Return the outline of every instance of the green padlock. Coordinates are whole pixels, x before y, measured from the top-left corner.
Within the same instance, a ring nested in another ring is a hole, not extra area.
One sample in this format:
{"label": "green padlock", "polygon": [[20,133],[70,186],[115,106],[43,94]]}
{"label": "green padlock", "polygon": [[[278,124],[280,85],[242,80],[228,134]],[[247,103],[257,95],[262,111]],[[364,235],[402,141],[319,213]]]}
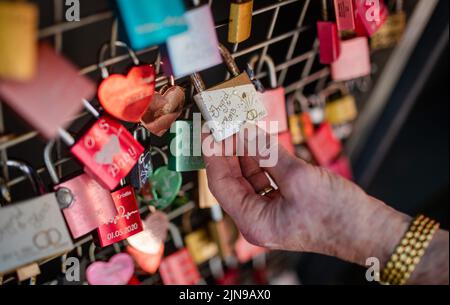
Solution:
{"label": "green padlock", "polygon": [[170,130],[170,142],[168,169],[178,172],[184,172],[195,171],[206,168],[205,167],[201,153],[201,126],[197,126],[191,121],[186,121],[180,120],[173,123]]}
{"label": "green padlock", "polygon": [[165,165],[157,169],[148,179],[148,184],[141,189],[140,199],[143,203],[154,206],[159,209],[165,209],[173,203],[180,191],[182,184],[182,175],[178,172],[169,170],[167,163],[167,157],[161,149],[154,147],[151,148],[163,157]]}

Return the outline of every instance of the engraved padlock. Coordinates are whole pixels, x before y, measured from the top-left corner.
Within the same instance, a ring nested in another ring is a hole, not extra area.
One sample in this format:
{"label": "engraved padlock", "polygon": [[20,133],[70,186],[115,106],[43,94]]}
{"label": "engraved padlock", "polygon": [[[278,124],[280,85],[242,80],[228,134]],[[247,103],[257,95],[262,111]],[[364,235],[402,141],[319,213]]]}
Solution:
{"label": "engraved padlock", "polygon": [[99,236],[100,245],[103,247],[116,243],[143,231],[143,226],[137,201],[133,187],[129,185],[126,185],[124,180],[122,180],[120,189],[112,193],[111,195],[117,211],[117,215],[107,220],[107,221],[97,228],[98,238]]}
{"label": "engraved padlock", "polygon": [[[130,182],[133,187],[138,190],[142,189],[146,183],[148,179],[153,173],[153,167],[151,155],[151,151],[150,147],[144,151],[139,158],[137,163],[132,170],[130,174]],[[142,140],[145,141],[147,137],[146,129],[140,126],[135,129],[133,133],[133,137],[137,140],[139,139],[139,135],[141,135]]]}
{"label": "engraved padlock", "polygon": [[184,247],[183,239],[179,230],[173,223],[169,223],[169,231],[176,249],[176,251],[163,259],[160,266],[159,270],[162,280],[165,285],[191,285],[198,284],[202,279],[198,269],[188,249]]}
{"label": "engraved padlock", "polygon": [[228,42],[233,43],[240,43],[246,40],[250,37],[251,33],[252,26],[253,4],[253,0],[232,0],[230,6],[229,26],[228,33]]}
{"label": "engraved padlock", "polygon": [[110,43],[105,43],[100,50],[99,65],[103,79],[98,89],[98,98],[104,110],[114,117],[122,121],[138,123],[149,107],[155,90],[156,75],[155,70],[152,65],[144,64],[140,64],[136,54],[122,41],[115,41],[114,47],[125,48],[133,62],[134,66],[129,71],[126,76],[119,74],[114,74],[110,75],[105,63],[105,56],[106,52],[110,47]]}
{"label": "engraved padlock", "polygon": [[[260,60],[265,64],[268,70],[268,74],[270,79],[270,88],[262,91],[264,92],[259,92],[260,99],[267,111],[267,115],[264,119],[260,120],[257,124],[260,128],[271,134],[277,134],[282,133],[288,130],[285,91],[283,87],[278,87],[277,84],[278,83],[277,78],[275,65],[272,59],[267,54],[261,58],[257,55],[252,57],[249,63],[250,68],[254,70],[256,63]],[[271,128],[271,122],[276,122],[276,128]]]}
{"label": "engraved padlock", "polygon": [[222,45],[220,45],[220,51],[229,71],[232,75],[231,79],[221,83],[211,88],[207,89],[202,79],[198,73],[191,74],[191,79],[195,88],[198,93],[193,97],[209,127],[216,142],[219,142],[239,132],[242,126],[248,122],[256,122],[266,117],[267,112],[260,100],[257,92],[251,80],[246,72],[241,73],[230,52]]}
{"label": "engraved padlock", "polygon": [[85,106],[97,119],[84,135],[76,141],[67,131],[60,129],[60,134],[61,138],[70,148],[71,153],[84,165],[85,172],[93,177],[103,186],[113,191],[119,184],[121,180],[127,176],[137,162],[144,149],[133,137],[124,126],[107,115],[100,116],[98,112],[85,100]]}
{"label": "engraved padlock", "polygon": [[354,13],[353,0],[334,0],[334,6],[338,31],[342,32],[345,31],[353,31],[355,28],[355,19]]}
{"label": "engraved padlock", "polygon": [[53,193],[44,194],[46,189],[37,173],[27,164],[23,162],[14,160],[8,160],[4,163],[0,163],[0,165],[18,170],[31,182],[36,197],[0,208],[0,228],[6,228],[7,235],[3,235],[0,239],[0,274],[6,274],[18,268],[40,260],[64,253],[68,252],[73,248],[73,244],[62,215],[55,194]]}
{"label": "engraved padlock", "polygon": [[[358,112],[355,99],[349,92],[349,91],[345,85],[341,83],[339,83],[330,86],[324,90],[320,94],[322,99],[327,102],[325,108],[325,119],[333,125],[340,125],[354,121],[357,118]],[[337,93],[340,94],[338,98],[331,99],[332,96]]]}
{"label": "engraved padlock", "polygon": [[209,68],[220,64],[222,61],[218,48],[218,40],[213,17],[211,10],[210,5],[206,3],[202,4],[200,0],[193,0],[194,7],[186,12],[184,16],[188,25],[188,31],[171,37],[167,40],[166,45],[167,52],[170,59],[163,67],[166,74],[172,74],[177,78],[183,77]]}
{"label": "engraved padlock", "polygon": [[44,150],[44,162],[53,184],[53,188],[73,238],[76,239],[94,230],[118,214],[109,190],[104,188],[94,179],[85,173],[81,175],[61,181],[58,175],[52,159],[51,153],[55,143],[54,141],[50,141],[46,146]]}

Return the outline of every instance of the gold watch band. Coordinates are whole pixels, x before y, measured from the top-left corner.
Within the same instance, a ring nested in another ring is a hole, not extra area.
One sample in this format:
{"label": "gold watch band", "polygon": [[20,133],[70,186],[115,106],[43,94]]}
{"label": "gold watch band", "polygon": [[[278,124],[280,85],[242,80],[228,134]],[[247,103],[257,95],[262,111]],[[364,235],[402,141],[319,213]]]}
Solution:
{"label": "gold watch band", "polygon": [[404,285],[406,283],[424,255],[435,233],[439,228],[439,223],[421,214],[412,221],[411,225],[384,268],[381,273],[381,281],[383,284],[394,285]]}

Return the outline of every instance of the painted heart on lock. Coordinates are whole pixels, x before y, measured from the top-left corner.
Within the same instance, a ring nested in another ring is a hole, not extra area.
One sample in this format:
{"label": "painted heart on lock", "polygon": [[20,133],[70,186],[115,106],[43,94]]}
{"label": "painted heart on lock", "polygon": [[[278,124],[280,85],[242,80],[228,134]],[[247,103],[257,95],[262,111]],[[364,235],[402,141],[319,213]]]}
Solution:
{"label": "painted heart on lock", "polygon": [[141,122],[144,127],[152,133],[160,137],[166,133],[170,128],[173,122],[181,115],[185,100],[185,94],[183,88],[176,86],[172,86],[155,93],[153,96],[152,102],[146,112],[142,115]]}
{"label": "painted heart on lock", "polygon": [[127,76],[116,74],[110,76],[103,80],[98,89],[98,98],[103,108],[111,115],[123,121],[137,123],[139,121],[151,104],[153,95],[155,91],[155,84],[156,76],[154,68],[150,65],[132,67]]}
{"label": "painted heart on lock", "polygon": [[133,276],[134,272],[134,264],[133,260],[131,256],[125,253],[120,253],[115,255],[107,262],[95,262],[90,265],[89,266],[86,271],[86,276],[87,280],[90,285],[126,285],[130,280]]}

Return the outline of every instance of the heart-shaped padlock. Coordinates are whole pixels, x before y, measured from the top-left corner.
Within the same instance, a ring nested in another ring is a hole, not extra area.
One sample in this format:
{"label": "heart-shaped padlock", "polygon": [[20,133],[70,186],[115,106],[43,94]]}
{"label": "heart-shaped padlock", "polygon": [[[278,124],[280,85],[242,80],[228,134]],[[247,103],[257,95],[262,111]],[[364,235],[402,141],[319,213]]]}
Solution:
{"label": "heart-shaped padlock", "polygon": [[152,176],[148,178],[148,182],[141,190],[140,195],[140,200],[146,204],[151,205],[159,209],[164,209],[173,203],[180,191],[182,183],[182,175],[178,172],[169,170],[168,165],[168,157],[160,148],[152,147],[152,150],[160,154],[163,159],[165,165],[155,170]]}
{"label": "heart-shaped padlock", "polygon": [[170,128],[173,122],[181,115],[185,100],[185,93],[183,88],[175,85],[173,77],[170,77],[170,84],[162,88],[159,92],[155,92],[151,103],[147,110],[143,115],[141,119],[141,124],[152,133],[160,137],[166,133]]}
{"label": "heart-shaped padlock", "polygon": [[128,284],[134,273],[134,264],[133,260],[130,255],[124,253],[120,253],[115,255],[107,262],[95,262],[90,265],[89,266],[86,271],[86,275],[89,285],[124,285]]}
{"label": "heart-shaped padlock", "polygon": [[121,120],[128,122],[139,122],[141,118],[151,103],[155,88],[156,75],[153,66],[149,65],[139,65],[139,61],[136,55],[125,43],[118,41],[115,46],[127,48],[129,54],[133,61],[134,65],[126,76],[118,74],[109,75],[103,60],[104,55],[110,44],[105,44],[102,48],[100,54],[100,62],[99,66],[102,73],[103,80],[98,89],[98,98],[103,108],[111,115]]}

